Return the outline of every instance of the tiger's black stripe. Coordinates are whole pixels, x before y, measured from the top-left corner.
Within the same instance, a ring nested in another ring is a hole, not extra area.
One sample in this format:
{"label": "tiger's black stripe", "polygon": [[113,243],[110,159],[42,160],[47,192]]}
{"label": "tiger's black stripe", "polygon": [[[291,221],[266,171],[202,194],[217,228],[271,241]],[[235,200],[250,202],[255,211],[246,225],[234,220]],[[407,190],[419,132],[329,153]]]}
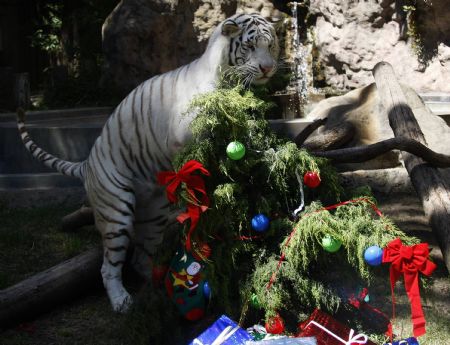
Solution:
{"label": "tiger's black stripe", "polygon": [[124,265],[125,264],[125,260],[121,260],[114,262],[108,257],[106,257],[107,261],[113,266],[116,267],[120,265]]}
{"label": "tiger's black stripe", "polygon": [[112,247],[106,246],[106,247],[108,250],[117,252],[122,251],[126,251],[127,249],[127,247],[122,245],[120,246]]}
{"label": "tiger's black stripe", "polygon": [[129,232],[125,229],[122,229],[117,232],[109,232],[105,233],[103,237],[106,239],[110,240],[116,238],[122,237],[124,236],[128,238],[129,239],[131,239]]}
{"label": "tiger's black stripe", "polygon": [[116,224],[124,226],[125,226],[129,225],[126,222],[114,219],[106,215],[97,208],[95,211],[103,220],[107,222],[112,224]]}

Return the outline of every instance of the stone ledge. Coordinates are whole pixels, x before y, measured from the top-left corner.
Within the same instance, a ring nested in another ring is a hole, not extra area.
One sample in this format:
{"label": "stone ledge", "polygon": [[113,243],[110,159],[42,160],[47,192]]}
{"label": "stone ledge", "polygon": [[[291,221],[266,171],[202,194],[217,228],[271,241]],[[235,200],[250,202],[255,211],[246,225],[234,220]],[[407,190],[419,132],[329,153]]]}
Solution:
{"label": "stone ledge", "polygon": [[[86,116],[88,117],[94,115],[109,115],[114,108],[112,107],[87,107],[83,108],[57,109],[53,110],[31,111],[26,112],[27,117],[30,121],[39,120],[48,120],[53,119]],[[16,122],[17,116],[15,112],[8,113],[0,113],[0,122]]]}
{"label": "stone ledge", "polygon": [[61,206],[75,208],[80,207],[86,199],[86,195],[83,187],[66,187],[62,188],[36,189],[2,190],[0,194],[0,205],[12,208],[20,208],[24,207],[28,208],[48,206]]}

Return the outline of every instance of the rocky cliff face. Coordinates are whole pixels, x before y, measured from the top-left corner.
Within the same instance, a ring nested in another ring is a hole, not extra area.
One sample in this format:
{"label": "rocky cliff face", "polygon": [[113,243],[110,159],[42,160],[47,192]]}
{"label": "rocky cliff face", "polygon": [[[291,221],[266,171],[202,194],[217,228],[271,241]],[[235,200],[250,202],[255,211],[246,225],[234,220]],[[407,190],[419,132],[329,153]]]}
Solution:
{"label": "rocky cliff face", "polygon": [[[415,13],[410,12],[412,16],[417,17],[413,27],[408,27],[407,13],[403,9],[408,1],[396,0],[368,0],[364,1],[352,0],[347,1],[335,0],[310,0],[310,12],[317,17],[314,32],[319,64],[323,67],[324,77],[328,85],[341,89],[350,89],[369,84],[373,81],[371,70],[378,61],[385,60],[392,64],[397,75],[401,76],[402,82],[411,86],[417,91],[429,91],[436,90],[450,92],[450,13],[449,0],[416,0]],[[408,37],[408,31],[415,37]]]}
{"label": "rocky cliff face", "polygon": [[[431,91],[436,90],[450,92],[450,7],[447,0],[419,0],[415,2],[417,16],[413,30],[418,40],[407,36],[408,24],[407,15],[402,8],[409,0],[310,0],[309,17],[315,49],[316,63],[321,69],[326,84],[336,88],[346,90],[369,84],[373,81],[371,70],[376,63],[382,60],[390,62],[404,83],[419,91]],[[206,46],[207,39],[216,25],[227,17],[237,12],[258,12],[267,17],[284,18],[279,9],[287,11],[285,1],[247,0],[122,0],[106,20],[103,27],[103,43],[106,63],[103,83],[113,83],[125,94],[141,82],[152,76],[188,63],[201,55]],[[419,63],[418,52],[421,58],[423,63]]]}

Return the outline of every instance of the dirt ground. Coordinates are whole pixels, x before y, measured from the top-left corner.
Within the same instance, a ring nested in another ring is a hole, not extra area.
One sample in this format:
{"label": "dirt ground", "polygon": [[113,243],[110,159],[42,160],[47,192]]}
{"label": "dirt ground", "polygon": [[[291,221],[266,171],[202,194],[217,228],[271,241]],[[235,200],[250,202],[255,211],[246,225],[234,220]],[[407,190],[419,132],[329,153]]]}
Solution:
{"label": "dirt ground", "polygon": [[[432,249],[430,255],[432,259],[438,266],[432,276],[430,288],[421,293],[422,299],[422,304],[427,323],[427,334],[419,338],[421,345],[443,345],[450,344],[450,276],[444,264],[442,255],[435,238],[428,224],[419,199],[416,195],[411,193],[405,194],[400,193],[391,195],[377,195],[380,208],[384,215],[389,217],[404,231],[419,238],[423,242],[427,242]],[[405,338],[412,335],[412,326],[410,318],[410,306],[402,283],[397,283],[395,292],[396,296],[396,308],[397,316],[394,321],[394,332]],[[375,286],[373,290],[375,296],[380,295],[380,299],[374,299],[370,302],[389,314],[391,306],[388,277],[386,277],[386,284]]]}

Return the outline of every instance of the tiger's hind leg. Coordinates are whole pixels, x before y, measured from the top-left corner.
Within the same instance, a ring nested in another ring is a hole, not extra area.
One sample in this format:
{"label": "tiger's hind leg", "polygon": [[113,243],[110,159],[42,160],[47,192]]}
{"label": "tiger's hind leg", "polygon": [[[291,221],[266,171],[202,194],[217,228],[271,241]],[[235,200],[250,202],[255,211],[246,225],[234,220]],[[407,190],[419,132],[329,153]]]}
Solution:
{"label": "tiger's hind leg", "polygon": [[[141,193],[137,198],[134,227],[135,229],[135,247],[131,263],[136,272],[149,282],[151,282],[152,274],[153,258],[159,246],[162,242],[166,232],[170,226],[174,224],[174,217],[170,210],[170,205],[168,201],[163,188],[158,187],[151,193]],[[148,186],[135,189],[137,190],[149,190]]]}
{"label": "tiger's hind leg", "polygon": [[133,228],[135,201],[134,193],[130,190],[117,190],[111,187],[107,191],[100,182],[99,184],[95,185],[95,189],[87,189],[90,201],[94,209],[95,223],[102,236],[104,255],[101,271],[104,286],[106,290],[114,311],[125,312],[132,303],[132,299],[130,295],[123,286],[122,277],[122,269],[126,260],[126,255],[130,242],[134,236],[134,232]]}

